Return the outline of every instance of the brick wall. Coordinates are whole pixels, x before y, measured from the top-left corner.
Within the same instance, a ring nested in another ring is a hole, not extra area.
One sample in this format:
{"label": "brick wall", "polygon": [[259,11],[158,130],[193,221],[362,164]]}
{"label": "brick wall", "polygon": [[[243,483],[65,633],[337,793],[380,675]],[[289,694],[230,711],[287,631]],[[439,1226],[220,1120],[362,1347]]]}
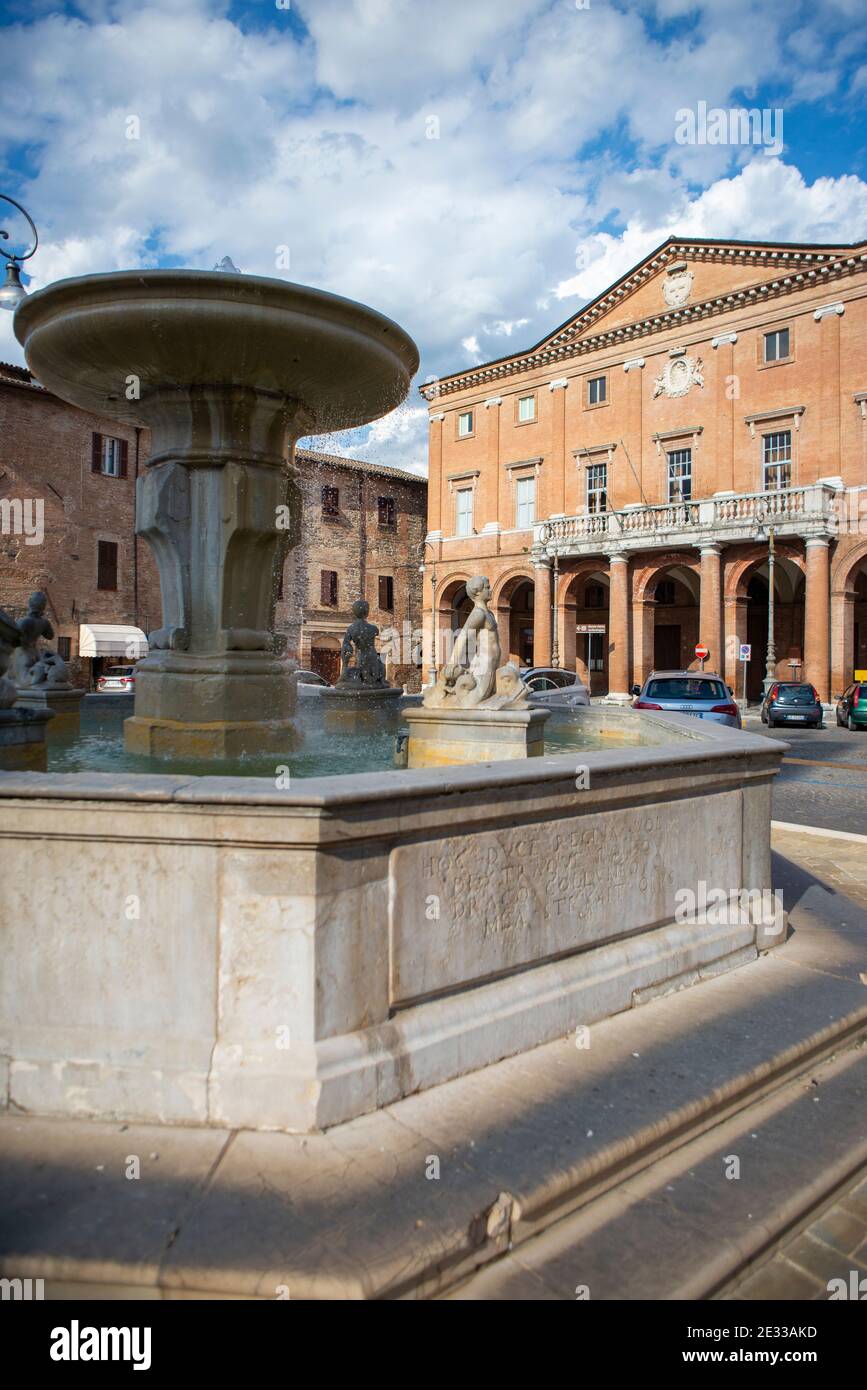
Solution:
{"label": "brick wall", "polygon": [[[133,528],[135,477],[147,451],[147,432],[104,420],[67,405],[33,384],[24,369],[2,366],[0,370],[0,503],[6,498],[8,508],[0,516],[0,605],[16,614],[25,608],[28,596],[34,589],[44,589],[49,599],[49,616],[57,637],[70,639],[71,675],[78,684],[90,684],[92,663],[77,658],[80,623],[114,623],[147,628],[158,626],[161,610],[156,566],[145,542],[135,541]],[[93,432],[126,441],[126,477],[113,477],[92,471]],[[44,540],[34,545],[15,526],[15,502],[41,502],[44,508]],[[97,584],[99,541],[117,544],[117,589],[100,589]]]}

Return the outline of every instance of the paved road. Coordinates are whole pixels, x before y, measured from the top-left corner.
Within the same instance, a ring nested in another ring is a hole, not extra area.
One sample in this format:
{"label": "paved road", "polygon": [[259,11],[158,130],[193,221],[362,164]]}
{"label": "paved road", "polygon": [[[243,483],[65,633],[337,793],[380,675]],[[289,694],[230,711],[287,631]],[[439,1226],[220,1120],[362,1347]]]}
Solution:
{"label": "paved road", "polygon": [[774,789],[773,814],[776,820],[862,834],[867,834],[867,731],[850,732],[845,728],[836,728],[833,714],[826,719],[826,727],[816,730],[793,728],[767,730],[751,712],[744,720],[744,729],[787,743],[790,747]]}

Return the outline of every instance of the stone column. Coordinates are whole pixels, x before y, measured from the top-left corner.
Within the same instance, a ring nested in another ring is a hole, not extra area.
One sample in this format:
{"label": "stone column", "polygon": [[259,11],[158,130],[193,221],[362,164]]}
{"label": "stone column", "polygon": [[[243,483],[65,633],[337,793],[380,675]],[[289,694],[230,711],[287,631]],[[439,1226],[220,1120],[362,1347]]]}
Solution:
{"label": "stone column", "polygon": [[534,631],[533,662],[535,666],[550,666],[551,656],[552,613],[552,587],[550,561],[540,560],[534,563],[535,580],[534,587]]}
{"label": "stone column", "polygon": [[807,572],[806,577],[804,678],[814,685],[823,703],[828,703],[830,696],[829,661],[830,595],[830,561],[829,538],[813,537],[806,541]]}
{"label": "stone column", "polygon": [[627,556],[620,552],[609,555],[610,577],[609,647],[609,686],[608,699],[613,702],[624,703],[630,701],[629,630],[629,569]]}
{"label": "stone column", "polygon": [[708,668],[723,673],[725,655],[722,648],[721,593],[721,547],[716,544],[708,544],[700,547],[701,564],[700,589],[699,640],[709,648],[710,654]]}

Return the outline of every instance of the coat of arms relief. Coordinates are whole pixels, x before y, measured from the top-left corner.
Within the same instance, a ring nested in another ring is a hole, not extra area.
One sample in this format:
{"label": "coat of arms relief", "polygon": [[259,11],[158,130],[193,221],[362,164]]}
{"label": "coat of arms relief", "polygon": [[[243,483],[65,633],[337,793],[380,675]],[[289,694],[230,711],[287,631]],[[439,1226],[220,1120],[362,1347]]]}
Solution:
{"label": "coat of arms relief", "polygon": [[702,360],[685,355],[674,358],[668,362],[662,372],[656,378],[654,384],[653,398],[663,395],[674,398],[686,395],[693,385],[704,387]]}
{"label": "coat of arms relief", "polygon": [[694,278],[692,271],[681,264],[676,268],[671,270],[663,281],[662,289],[666,305],[670,308],[677,308],[685,304],[691,292]]}

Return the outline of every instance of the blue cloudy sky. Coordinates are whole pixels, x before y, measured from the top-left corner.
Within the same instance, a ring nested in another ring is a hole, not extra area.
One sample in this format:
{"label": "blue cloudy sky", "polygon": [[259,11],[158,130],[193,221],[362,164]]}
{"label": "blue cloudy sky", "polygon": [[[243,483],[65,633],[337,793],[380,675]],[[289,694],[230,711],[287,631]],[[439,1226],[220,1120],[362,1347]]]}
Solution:
{"label": "blue cloudy sky", "polygon": [[[69,275],[139,266],[211,267],[226,253],[246,272],[277,275],[357,297],[396,318],[421,346],[421,379],[524,348],[557,325],[669,235],[825,241],[867,238],[867,47],[864,36],[865,0],[357,0],[79,0],[0,0],[0,189],[26,203],[40,227],[43,242],[31,265],[35,286]],[[679,110],[755,106],[783,112],[783,146],[768,154],[758,145],[683,144],[676,139]],[[326,441],[328,447],[424,471],[427,414],[414,391],[402,410],[358,435]],[[7,314],[0,314],[0,359],[22,361]]]}

